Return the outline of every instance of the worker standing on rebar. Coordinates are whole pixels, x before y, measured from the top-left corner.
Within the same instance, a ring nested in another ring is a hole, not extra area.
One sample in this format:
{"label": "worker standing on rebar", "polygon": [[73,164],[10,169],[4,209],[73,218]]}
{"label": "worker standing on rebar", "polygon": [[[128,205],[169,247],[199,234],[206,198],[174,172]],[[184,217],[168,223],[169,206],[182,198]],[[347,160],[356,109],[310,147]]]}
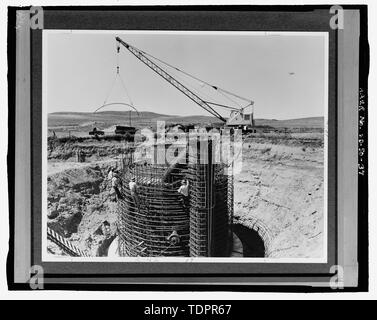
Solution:
{"label": "worker standing on rebar", "polygon": [[112,185],[113,172],[114,170],[111,166],[108,171],[108,174],[107,179],[109,183],[110,188]]}
{"label": "worker standing on rebar", "polygon": [[138,209],[140,207],[140,203],[138,194],[137,185],[135,177],[132,177],[129,183],[129,187],[131,195],[132,196],[136,206],[137,206]]}
{"label": "worker standing on rebar", "polygon": [[116,196],[116,200],[122,199],[122,196],[120,190],[121,182],[117,171],[114,171],[113,174],[112,181],[111,179],[112,189]]}
{"label": "worker standing on rebar", "polygon": [[178,190],[178,193],[180,193],[182,198],[183,206],[187,209],[189,205],[189,184],[188,180],[184,179],[183,179],[181,183],[181,185]]}

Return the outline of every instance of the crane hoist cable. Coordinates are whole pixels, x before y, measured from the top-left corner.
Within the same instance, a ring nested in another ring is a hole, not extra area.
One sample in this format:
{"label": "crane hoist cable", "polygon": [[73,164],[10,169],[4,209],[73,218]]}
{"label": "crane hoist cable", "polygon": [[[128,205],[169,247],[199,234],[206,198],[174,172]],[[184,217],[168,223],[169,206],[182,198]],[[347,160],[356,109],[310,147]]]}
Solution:
{"label": "crane hoist cable", "polygon": [[242,107],[238,102],[233,99],[232,99],[222,92],[223,91],[218,90],[219,93],[226,99],[237,105],[239,108],[243,108]]}
{"label": "crane hoist cable", "polygon": [[[134,105],[134,104],[130,96],[124,81],[120,73],[119,57],[120,51],[120,45],[118,42],[116,48],[117,52],[116,59],[116,73],[113,80],[112,84],[107,94],[103,104],[100,108],[104,106],[109,105],[108,102],[108,100],[115,86],[116,80],[117,82],[118,78],[124,91],[127,97],[130,102],[130,104],[135,110]],[[97,111],[99,108],[96,110]]]}
{"label": "crane hoist cable", "polygon": [[[207,88],[213,89],[212,86],[207,85],[201,81],[198,81],[192,77],[188,77],[195,80],[197,84],[196,85],[188,82],[186,74],[179,69],[167,63],[162,60],[155,57],[139,49],[139,51],[153,59],[154,59],[170,68],[173,73],[174,77],[177,79],[188,88],[192,91],[201,96],[205,97],[208,100],[204,100],[206,103],[234,110],[238,109],[219,103],[221,102],[215,103],[210,100],[216,100],[212,94],[212,96],[208,95],[211,93],[203,91],[203,85],[206,85]],[[220,91],[216,91],[216,93],[220,93],[223,97],[242,108],[237,102],[225,95]],[[181,77],[185,74],[186,78]]]}
{"label": "crane hoist cable", "polygon": [[219,87],[211,84],[210,83],[199,78],[191,74],[172,65],[152,55],[137,48],[138,52],[139,51],[145,55],[158,61],[169,67],[178,71],[193,79],[206,85],[210,87],[219,92],[225,93],[232,96],[249,103],[251,106],[254,102],[250,99],[245,98],[241,96]]}
{"label": "crane hoist cable", "polygon": [[[201,88],[199,87],[204,84],[202,82],[198,85],[196,85],[192,84],[187,81],[187,78],[183,78],[182,75],[178,75],[174,73],[174,77],[177,79],[188,88],[196,94],[201,97],[205,97],[206,99],[207,100],[202,100],[210,105],[212,105],[224,108],[231,110],[239,110],[243,108],[240,104],[235,101],[224,94],[220,91],[216,91],[217,94],[220,94],[225,98],[235,104],[240,108],[236,108],[219,102],[214,102],[214,100],[216,100],[213,95],[211,96]],[[207,88],[213,88],[206,85]]]}
{"label": "crane hoist cable", "polygon": [[214,97],[209,95],[209,93],[205,92],[202,87],[201,89],[199,84],[195,85],[189,82],[188,82],[187,78],[182,77],[181,73],[180,75],[174,74],[174,77],[187,87],[194,92],[199,95],[206,98],[208,100],[203,100],[209,104],[215,104],[213,105],[224,106],[218,102],[219,103],[214,103],[210,101],[215,99],[214,98]]}
{"label": "crane hoist cable", "polygon": [[[103,108],[114,105],[120,105],[127,106],[136,111],[138,117],[140,117],[140,115],[138,111],[135,107],[126,87],[125,83],[120,73],[119,57],[120,49],[120,44],[116,42],[116,52],[117,50],[116,59],[116,73],[111,86],[102,105],[97,108],[96,109],[93,113],[94,114]],[[115,86],[116,82],[118,78],[124,91],[130,103],[120,102],[113,102],[109,103],[108,100]],[[131,109],[129,112],[129,124],[131,127]],[[93,128],[93,130],[95,129],[97,128]]]}
{"label": "crane hoist cable", "polygon": [[[229,101],[237,105],[239,108],[232,107],[228,105],[224,105],[223,103],[218,102],[214,102],[214,97],[209,96],[209,93],[205,93],[203,89],[203,88],[198,87],[204,85],[204,83],[200,82],[200,84],[196,86],[192,84],[188,85],[188,84],[187,80],[183,80],[183,78],[182,77],[175,74],[174,76],[187,86],[191,86],[193,91],[196,90],[202,96],[207,98],[209,100],[205,100],[206,103],[220,107],[232,110],[239,110],[244,108],[246,108],[241,106],[238,102],[224,94],[224,93],[220,91],[216,91],[217,94],[219,94]],[[207,88],[214,89],[210,86],[206,85]]]}
{"label": "crane hoist cable", "polygon": [[137,58],[147,66],[159,75],[173,86],[180,91],[190,99],[208,112],[222,121],[226,123],[226,119],[223,117],[212,107],[191,90],[185,86],[180,82],[163,69],[141,52],[136,48],[128,44],[118,37],[115,39],[120,43]]}

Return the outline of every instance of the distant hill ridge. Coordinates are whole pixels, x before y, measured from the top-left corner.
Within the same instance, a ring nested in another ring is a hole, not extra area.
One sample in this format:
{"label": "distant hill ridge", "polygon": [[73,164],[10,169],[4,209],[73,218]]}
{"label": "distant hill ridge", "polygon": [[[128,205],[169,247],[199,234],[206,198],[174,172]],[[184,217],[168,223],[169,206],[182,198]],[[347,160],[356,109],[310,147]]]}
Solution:
{"label": "distant hill ridge", "polygon": [[[199,115],[187,116],[167,115],[146,111],[142,111],[138,113],[134,111],[104,111],[95,113],[89,112],[56,112],[48,114],[48,126],[51,127],[74,126],[80,126],[93,125],[97,124],[101,127],[107,127],[118,124],[127,124],[131,117],[131,125],[138,126],[149,125],[153,122],[158,121],[165,121],[169,123],[180,123],[184,124],[191,123],[200,123],[204,124],[213,123],[219,123],[219,121],[216,117]],[[289,128],[324,128],[324,117],[308,117],[306,118],[301,118],[281,120],[273,119],[255,119],[256,126],[286,127]]]}

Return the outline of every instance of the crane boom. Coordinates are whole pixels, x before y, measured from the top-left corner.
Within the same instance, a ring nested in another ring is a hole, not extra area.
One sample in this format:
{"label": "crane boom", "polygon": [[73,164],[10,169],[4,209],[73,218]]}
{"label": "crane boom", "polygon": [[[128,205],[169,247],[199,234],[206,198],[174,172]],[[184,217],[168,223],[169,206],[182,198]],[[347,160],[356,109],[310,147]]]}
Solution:
{"label": "crane boom", "polygon": [[137,58],[146,65],[163,78],[172,85],[205,110],[222,121],[226,123],[226,119],[221,116],[217,111],[210,106],[207,102],[203,100],[197,95],[189,89],[160,67],[143,54],[141,51],[125,42],[120,38],[116,36],[116,40],[121,44]]}

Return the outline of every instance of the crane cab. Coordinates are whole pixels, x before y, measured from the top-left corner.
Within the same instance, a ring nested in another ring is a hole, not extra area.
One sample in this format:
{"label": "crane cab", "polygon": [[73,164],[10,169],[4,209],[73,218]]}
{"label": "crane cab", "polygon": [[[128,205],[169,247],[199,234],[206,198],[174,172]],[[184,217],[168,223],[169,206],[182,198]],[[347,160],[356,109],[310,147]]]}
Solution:
{"label": "crane cab", "polygon": [[244,131],[250,131],[254,130],[255,125],[254,120],[253,113],[244,113],[243,111],[239,110],[232,110],[229,118],[226,123],[226,126],[229,127],[241,129]]}

